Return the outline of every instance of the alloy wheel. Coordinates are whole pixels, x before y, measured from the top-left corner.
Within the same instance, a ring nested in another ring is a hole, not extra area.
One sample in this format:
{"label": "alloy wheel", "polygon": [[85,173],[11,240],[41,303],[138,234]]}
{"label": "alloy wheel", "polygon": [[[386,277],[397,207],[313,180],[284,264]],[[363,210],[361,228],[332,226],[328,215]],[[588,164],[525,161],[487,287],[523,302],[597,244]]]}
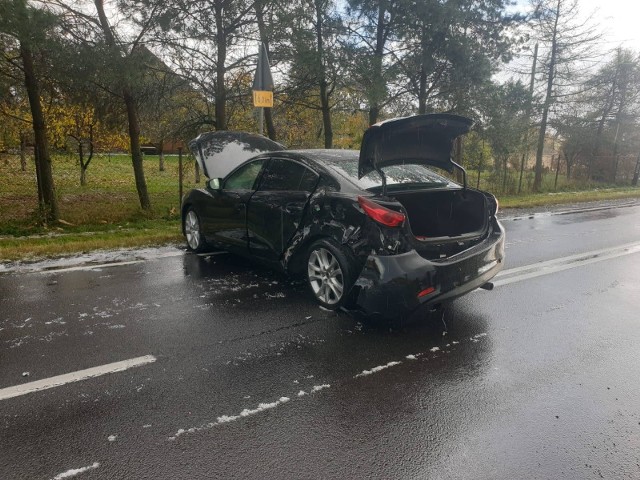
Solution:
{"label": "alloy wheel", "polygon": [[186,240],[189,247],[193,250],[197,250],[200,247],[201,239],[199,221],[197,215],[194,210],[189,210],[185,219],[185,223],[184,227]]}
{"label": "alloy wheel", "polygon": [[344,291],[344,278],[342,270],[338,261],[330,251],[320,247],[313,250],[309,255],[308,268],[308,276],[311,287],[314,293],[318,299],[328,305],[334,305],[341,301]]}

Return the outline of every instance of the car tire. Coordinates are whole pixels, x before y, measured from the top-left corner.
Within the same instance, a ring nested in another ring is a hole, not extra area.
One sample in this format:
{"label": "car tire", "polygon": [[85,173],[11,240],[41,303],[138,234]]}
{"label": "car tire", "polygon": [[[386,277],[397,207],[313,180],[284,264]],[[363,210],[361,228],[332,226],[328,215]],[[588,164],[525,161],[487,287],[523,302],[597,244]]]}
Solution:
{"label": "car tire", "polygon": [[348,304],[354,280],[353,275],[354,264],[348,251],[329,239],[322,239],[313,243],[308,250],[307,261],[307,279],[310,289],[318,303],[327,309],[334,310]]}
{"label": "car tire", "polygon": [[200,218],[194,209],[190,207],[186,212],[183,219],[183,229],[188,249],[196,253],[202,252],[208,248],[202,232]]}

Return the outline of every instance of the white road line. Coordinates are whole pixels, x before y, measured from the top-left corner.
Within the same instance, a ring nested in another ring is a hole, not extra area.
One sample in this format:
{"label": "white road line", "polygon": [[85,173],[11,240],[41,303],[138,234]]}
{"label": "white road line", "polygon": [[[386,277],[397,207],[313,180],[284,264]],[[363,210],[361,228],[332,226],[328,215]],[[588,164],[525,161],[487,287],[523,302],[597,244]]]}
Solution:
{"label": "white road line", "polygon": [[155,362],[156,358],[152,355],[147,355],[139,357],[74,372],[53,377],[7,388],[0,389],[0,401],[27,394],[43,390],[108,374],[122,371]]}
{"label": "white road line", "polygon": [[640,242],[636,242],[614,247],[592,251],[551,260],[506,270],[499,273],[492,282],[496,287],[513,283],[578,267],[611,259],[640,252]]}

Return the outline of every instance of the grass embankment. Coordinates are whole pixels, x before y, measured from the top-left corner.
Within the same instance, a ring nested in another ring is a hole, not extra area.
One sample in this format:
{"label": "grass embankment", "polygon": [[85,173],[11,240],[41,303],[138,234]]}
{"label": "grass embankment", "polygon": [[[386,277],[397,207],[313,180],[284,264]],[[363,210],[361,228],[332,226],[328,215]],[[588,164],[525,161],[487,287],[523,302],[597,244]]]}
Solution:
{"label": "grass embankment", "polygon": [[[88,185],[82,188],[79,183],[79,168],[74,157],[58,156],[53,159],[53,170],[59,204],[61,222],[45,227],[41,226],[35,213],[37,209],[35,174],[33,162],[29,162],[26,173],[20,170],[19,159],[15,156],[6,156],[0,159],[0,262],[16,260],[30,260],[50,256],[58,256],[94,250],[148,246],[183,242],[180,227],[178,172],[178,157],[172,156],[165,157],[165,171],[159,172],[157,156],[146,156],[145,161],[145,172],[152,210],[144,213],[139,207],[130,158],[125,155],[100,155],[93,160],[88,170]],[[560,192],[519,195],[499,195],[501,209],[534,207],[555,204],[626,198],[640,198],[640,188],[606,188],[582,190],[561,177],[558,186]],[[184,191],[204,184],[204,177],[199,185],[195,185],[193,161],[185,155],[184,160]],[[490,183],[483,178],[481,188],[491,191]]]}
{"label": "grass embankment", "polygon": [[[88,186],[80,187],[79,168],[74,157],[56,156],[53,160],[54,179],[58,198],[61,221],[46,227],[41,226],[37,214],[37,195],[33,162],[29,162],[26,173],[20,170],[19,158],[13,156],[0,159],[0,261],[24,260],[83,252],[98,249],[110,249],[156,245],[181,242],[177,156],[165,156],[165,171],[159,172],[158,156],[145,156],[145,173],[152,210],[147,212],[140,209],[130,158],[125,155],[101,155],[94,158],[87,172]],[[184,155],[184,176],[183,187],[185,192],[195,187],[193,160]]]}
{"label": "grass embankment", "polygon": [[629,199],[640,198],[640,188],[636,187],[621,187],[617,188],[604,188],[600,189],[542,193],[536,194],[514,195],[498,195],[501,209],[512,208],[518,208],[537,207],[549,205],[568,204],[582,202],[613,200],[629,198]]}

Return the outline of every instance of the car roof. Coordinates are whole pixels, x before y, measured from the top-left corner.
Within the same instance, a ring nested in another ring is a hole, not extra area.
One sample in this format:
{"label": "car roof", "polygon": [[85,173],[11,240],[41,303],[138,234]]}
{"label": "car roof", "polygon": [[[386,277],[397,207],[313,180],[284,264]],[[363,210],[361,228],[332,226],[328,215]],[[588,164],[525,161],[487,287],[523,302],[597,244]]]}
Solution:
{"label": "car roof", "polygon": [[[357,179],[357,174],[359,153],[357,150],[339,149],[299,149],[297,150],[286,150],[266,153],[265,156],[274,157],[290,158],[300,161],[317,170],[321,170],[326,175],[330,176],[334,181],[338,183],[341,192],[350,193],[363,193],[364,191],[361,187],[357,185],[353,179]],[[341,168],[342,164],[349,169]]]}

